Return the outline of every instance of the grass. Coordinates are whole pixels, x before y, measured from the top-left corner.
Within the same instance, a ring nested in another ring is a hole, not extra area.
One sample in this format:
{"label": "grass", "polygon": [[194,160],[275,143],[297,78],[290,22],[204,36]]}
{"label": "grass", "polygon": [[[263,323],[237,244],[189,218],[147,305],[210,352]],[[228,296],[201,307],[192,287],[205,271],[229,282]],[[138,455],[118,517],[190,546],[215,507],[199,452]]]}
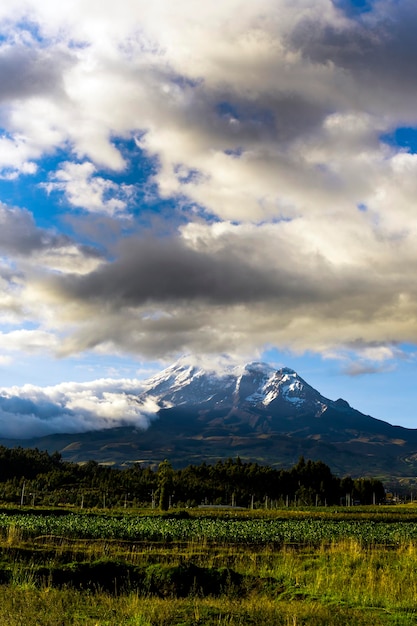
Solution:
{"label": "grass", "polygon": [[101,593],[87,594],[74,590],[67,590],[63,593],[56,590],[16,589],[11,593],[0,588],[0,624],[15,626],[50,626],[89,625],[182,626],[213,626],[224,625],[255,626],[263,625],[296,626],[307,624],[314,626],[347,626],[390,625],[407,626],[416,623],[416,615],[413,611],[396,613],[365,608],[352,607],[342,604],[305,600],[277,599],[265,596],[246,599],[214,598],[197,598],[176,599],[142,598],[134,594],[116,597]]}
{"label": "grass", "polygon": [[[187,541],[138,541],[113,538],[82,539],[48,535],[33,537],[22,531],[18,524],[12,523],[0,539],[0,625],[15,626],[119,625],[164,626],[274,625],[281,626],[321,625],[406,626],[417,623],[417,541],[403,533],[402,540],[390,545],[350,537],[307,543],[275,545],[271,542],[241,543],[208,541],[204,536]],[[385,525],[390,515],[391,523],[398,524],[403,514],[404,528],[416,520],[415,512],[398,508],[395,512],[376,510],[356,511],[357,521],[365,524],[380,519]],[[295,511],[292,519],[320,519],[331,528],[337,514],[342,522],[349,514],[342,511],[315,511]],[[291,516],[287,510],[275,514],[275,518]],[[218,518],[226,525],[230,523],[230,514]],[[275,520],[270,514],[266,519]]]}

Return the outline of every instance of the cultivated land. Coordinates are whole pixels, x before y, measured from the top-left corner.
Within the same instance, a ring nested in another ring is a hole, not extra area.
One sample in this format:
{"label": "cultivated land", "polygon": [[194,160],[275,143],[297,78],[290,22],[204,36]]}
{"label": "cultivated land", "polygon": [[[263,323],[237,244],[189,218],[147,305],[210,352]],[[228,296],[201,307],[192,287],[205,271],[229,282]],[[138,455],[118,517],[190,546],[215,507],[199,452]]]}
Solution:
{"label": "cultivated land", "polygon": [[417,622],[417,509],[411,505],[394,506],[285,508],[273,510],[193,509],[162,512],[149,509],[102,512],[98,510],[3,508],[0,512],[0,624],[33,626],[92,625],[192,626],[199,625],[359,625],[411,625]]}

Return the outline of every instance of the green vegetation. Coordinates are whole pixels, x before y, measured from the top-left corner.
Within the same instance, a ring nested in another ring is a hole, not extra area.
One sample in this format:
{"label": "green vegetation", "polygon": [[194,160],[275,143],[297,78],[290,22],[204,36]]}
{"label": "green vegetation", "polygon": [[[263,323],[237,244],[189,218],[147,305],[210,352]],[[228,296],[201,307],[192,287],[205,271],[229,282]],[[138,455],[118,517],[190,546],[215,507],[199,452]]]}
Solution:
{"label": "green vegetation", "polygon": [[[216,511],[197,510],[150,514],[143,510],[121,515],[64,511],[2,511],[0,522],[0,624],[56,626],[78,624],[195,626],[200,625],[326,625],[412,625],[417,621],[417,510],[406,506],[262,511]],[[132,536],[126,538],[127,527]]]}
{"label": "green vegetation", "polygon": [[356,541],[361,546],[377,545],[397,546],[406,541],[417,541],[417,521],[399,521],[379,519],[376,514],[371,520],[366,514],[362,519],[341,518],[332,520],[332,514],[322,510],[321,515],[312,516],[308,515],[281,514],[277,511],[259,518],[250,513],[211,515],[201,513],[192,515],[185,511],[166,516],[129,514],[117,515],[91,514],[69,512],[65,515],[45,512],[41,514],[0,512],[0,533],[6,536],[11,528],[23,539],[32,539],[39,536],[56,536],[70,539],[117,540],[141,542],[213,542],[217,544],[235,545],[239,544],[270,545],[281,547],[286,545],[317,546],[348,539]]}
{"label": "green vegetation", "polygon": [[58,453],[51,455],[42,451],[19,448],[11,449],[0,446],[0,503],[21,504],[44,506],[70,505],[86,508],[98,507],[102,508],[150,506],[154,505],[166,511],[171,505],[177,508],[191,507],[202,504],[232,505],[255,508],[272,508],[284,505],[329,505],[358,502],[364,504],[381,503],[386,496],[381,481],[370,478],[335,477],[329,467],[320,461],[305,461],[302,457],[292,469],[275,469],[255,463],[244,463],[238,458],[219,461],[213,465],[204,464],[175,470],[166,459],[157,467],[142,467],[139,463],[124,469],[102,466],[93,461],[80,465],[63,461]]}
{"label": "green vegetation", "polygon": [[[0,625],[15,626],[119,625],[142,626],[258,626],[390,625],[405,626],[417,623],[417,508],[410,506],[369,505],[384,500],[384,487],[375,479],[336,478],[324,463],[301,460],[290,470],[276,470],[251,463],[242,463],[239,459],[175,470],[167,460],[154,468],[111,469],[91,462],[81,466],[63,462],[59,455],[20,449],[0,449],[0,500],[4,501],[0,513]],[[360,501],[362,506],[339,506]]]}

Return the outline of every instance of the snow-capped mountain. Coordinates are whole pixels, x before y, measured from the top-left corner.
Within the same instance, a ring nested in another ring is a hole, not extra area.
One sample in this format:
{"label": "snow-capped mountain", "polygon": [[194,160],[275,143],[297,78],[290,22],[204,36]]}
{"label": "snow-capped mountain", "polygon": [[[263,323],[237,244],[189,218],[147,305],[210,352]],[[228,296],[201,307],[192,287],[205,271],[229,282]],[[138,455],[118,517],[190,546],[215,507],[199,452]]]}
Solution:
{"label": "snow-capped mountain", "polygon": [[[308,448],[307,441],[349,446],[353,444],[374,448],[394,440],[400,445],[400,430],[403,434],[407,429],[400,429],[355,410],[343,399],[331,400],[324,397],[297,374],[294,370],[287,368],[276,369],[265,363],[253,362],[238,366],[227,365],[218,370],[203,367],[184,358],[180,360],[147,381],[138,399],[144,405],[150,398],[160,409],[157,419],[152,421],[150,431],[163,428],[166,436],[197,441],[217,441],[231,437],[235,443],[245,441],[245,446],[260,438],[288,437],[304,441],[303,446]],[[417,431],[406,436],[417,442]]]}
{"label": "snow-capped mountain", "polygon": [[139,395],[129,400],[142,407],[151,406],[157,409],[150,417],[148,429],[126,425],[88,433],[54,435],[32,440],[0,440],[3,445],[20,445],[53,451],[59,450],[65,459],[76,461],[96,460],[101,462],[122,464],[136,462],[156,464],[166,458],[178,466],[233,457],[284,467],[293,465],[300,456],[325,461],[338,474],[417,476],[417,430],[394,426],[353,409],[345,400],[329,400],[314,389],[294,371],[288,368],[276,369],[264,363],[254,362],[239,366],[203,367],[184,358],[145,382]]}
{"label": "snow-capped mountain", "polygon": [[146,382],[146,391],[139,397],[152,396],[162,408],[189,406],[216,409],[223,407],[249,409],[253,408],[264,409],[280,405],[282,409],[293,412],[309,410],[320,416],[334,402],[326,399],[310,386],[294,371],[288,368],[275,369],[266,363],[253,362],[240,366],[230,366],[220,371],[208,370],[184,360],[180,360]]}

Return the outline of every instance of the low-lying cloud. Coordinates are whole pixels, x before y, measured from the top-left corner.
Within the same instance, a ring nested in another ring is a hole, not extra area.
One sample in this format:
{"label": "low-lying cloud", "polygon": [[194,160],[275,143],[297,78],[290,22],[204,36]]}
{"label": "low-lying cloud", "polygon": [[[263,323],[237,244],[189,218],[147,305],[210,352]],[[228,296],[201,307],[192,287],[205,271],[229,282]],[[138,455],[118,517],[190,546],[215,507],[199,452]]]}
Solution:
{"label": "low-lying cloud", "polygon": [[141,402],[138,396],[143,389],[141,381],[135,380],[119,380],[103,379],[86,383],[62,383],[56,386],[43,388],[27,385],[22,387],[0,388],[0,430],[4,438],[27,438],[55,433],[76,433],[99,430],[123,426],[132,426],[142,429],[146,429],[160,407],[150,398]]}

